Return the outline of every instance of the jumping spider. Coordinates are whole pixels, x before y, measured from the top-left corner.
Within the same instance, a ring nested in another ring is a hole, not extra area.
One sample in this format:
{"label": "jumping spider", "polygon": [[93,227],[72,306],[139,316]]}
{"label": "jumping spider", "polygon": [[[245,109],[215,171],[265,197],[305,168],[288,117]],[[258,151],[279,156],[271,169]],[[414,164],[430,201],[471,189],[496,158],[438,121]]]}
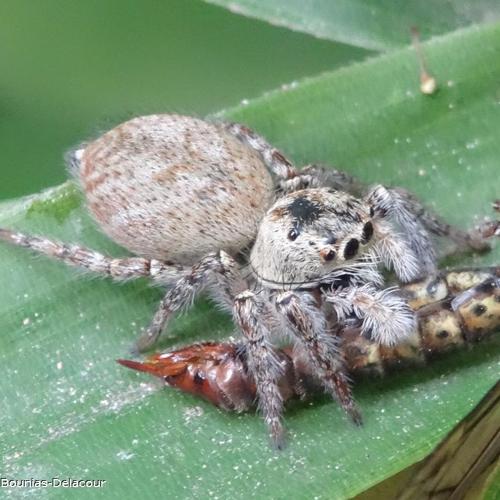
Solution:
{"label": "jumping spider", "polygon": [[435,270],[435,255],[429,233],[449,237],[463,247],[481,249],[484,243],[428,214],[415,199],[403,190],[375,186],[362,198],[348,193],[359,189],[358,183],[346,174],[312,165],[299,171],[278,151],[251,130],[239,124],[221,124],[175,115],[155,115],[131,119],[77,150],[69,158],[71,169],[81,184],[90,212],[106,235],[138,256],[120,259],[109,258],[94,251],[0,228],[0,238],[114,279],[150,278],[168,289],[148,328],[137,341],[138,351],[150,349],[175,312],[190,306],[198,293],[205,289],[213,299],[231,311],[244,339],[249,369],[256,383],[259,405],[275,445],[283,445],[283,401],[277,383],[284,368],[271,343],[274,337],[290,336],[326,389],[358,424],[361,420],[352,397],[339,344],[331,325],[358,320],[362,333],[384,344],[392,344],[411,333],[415,319],[410,307],[394,290],[382,290],[383,281],[378,269],[381,262],[405,283]]}

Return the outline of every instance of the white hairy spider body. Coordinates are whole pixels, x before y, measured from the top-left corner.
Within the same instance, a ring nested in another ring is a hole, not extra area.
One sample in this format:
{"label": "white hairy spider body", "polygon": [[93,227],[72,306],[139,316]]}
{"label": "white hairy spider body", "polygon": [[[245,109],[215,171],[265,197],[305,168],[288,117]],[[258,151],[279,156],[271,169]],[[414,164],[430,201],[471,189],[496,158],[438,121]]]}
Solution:
{"label": "white hairy spider body", "polygon": [[80,182],[90,211],[105,234],[137,255],[117,260],[85,248],[0,228],[0,238],[65,262],[116,279],[148,277],[168,288],[151,322],[136,344],[139,352],[150,348],[176,312],[190,306],[198,293],[204,290],[231,311],[246,347],[247,364],[256,383],[259,404],[275,444],[280,447],[283,437],[282,417],[283,401],[278,386],[283,367],[270,340],[284,336],[291,337],[326,389],[356,422],[361,422],[346,377],[338,334],[343,324],[357,322],[363,334],[385,344],[392,344],[412,333],[416,321],[405,300],[393,290],[383,290],[379,264],[393,269],[400,281],[407,282],[435,270],[435,255],[429,233],[449,237],[464,248],[484,248],[484,243],[428,214],[416,199],[403,190],[376,186],[361,196],[358,182],[342,172],[313,166],[298,170],[265,140],[243,125],[215,123],[176,115],[156,115],[130,120],[77,150],[70,159],[73,172]]}

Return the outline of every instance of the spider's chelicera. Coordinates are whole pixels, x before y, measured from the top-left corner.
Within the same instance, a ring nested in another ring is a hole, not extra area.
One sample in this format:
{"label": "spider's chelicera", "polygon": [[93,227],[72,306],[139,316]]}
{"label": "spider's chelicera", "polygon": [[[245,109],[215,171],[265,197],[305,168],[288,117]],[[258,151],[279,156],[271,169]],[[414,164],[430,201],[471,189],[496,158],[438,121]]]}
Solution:
{"label": "spider's chelicera", "polygon": [[277,384],[285,368],[272,343],[275,337],[289,336],[323,386],[358,424],[362,420],[352,397],[338,337],[338,326],[355,322],[362,334],[382,344],[393,344],[413,333],[415,314],[395,289],[384,289],[380,266],[393,269],[399,281],[408,282],[435,271],[435,254],[430,234],[449,237],[461,248],[481,250],[487,246],[481,239],[452,227],[426,211],[414,197],[402,189],[392,189],[379,185],[365,191],[357,181],[343,172],[312,165],[299,170],[265,140],[243,125],[214,123],[176,115],[155,115],[132,119],[78,149],[70,157],[71,169],[82,187],[90,213],[108,236],[138,256],[115,260],[88,249],[0,228],[0,238],[114,279],[130,279],[146,276],[168,288],[149,326],[136,343],[140,352],[150,348],[176,312],[191,305],[196,295],[203,290],[231,312],[244,341],[247,368],[255,381],[258,402],[276,447],[283,444],[283,399]]}

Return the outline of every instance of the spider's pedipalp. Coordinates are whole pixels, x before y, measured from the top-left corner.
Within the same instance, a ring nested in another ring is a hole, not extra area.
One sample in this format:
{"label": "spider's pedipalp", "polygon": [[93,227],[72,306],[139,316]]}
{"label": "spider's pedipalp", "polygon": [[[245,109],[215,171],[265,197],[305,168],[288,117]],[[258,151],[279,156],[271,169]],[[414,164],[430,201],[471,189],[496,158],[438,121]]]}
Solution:
{"label": "spider's pedipalp", "polygon": [[286,320],[289,332],[304,353],[315,374],[325,388],[342,407],[355,423],[359,425],[362,421],[360,412],[357,408],[352,395],[339,346],[339,340],[328,327],[324,313],[318,306],[314,297],[306,292],[282,292],[276,296],[276,307]]}
{"label": "spider's pedipalp", "polygon": [[258,404],[270,433],[273,444],[277,449],[282,449],[284,445],[284,432],[282,417],[284,407],[283,398],[278,386],[278,382],[284,373],[284,367],[280,362],[279,358],[269,341],[270,331],[263,320],[265,306],[253,292],[245,291],[237,296],[234,303],[234,316],[243,334],[248,358],[248,366],[256,384],[258,399]]}
{"label": "spider's pedipalp", "polygon": [[416,319],[414,313],[403,298],[393,289],[378,290],[371,285],[367,284],[359,287],[349,287],[341,289],[331,290],[325,293],[325,300],[331,304],[341,322],[345,321],[352,314],[362,321],[361,329],[362,333],[372,338],[378,343],[386,345],[393,345],[405,339],[415,331],[416,325]]}

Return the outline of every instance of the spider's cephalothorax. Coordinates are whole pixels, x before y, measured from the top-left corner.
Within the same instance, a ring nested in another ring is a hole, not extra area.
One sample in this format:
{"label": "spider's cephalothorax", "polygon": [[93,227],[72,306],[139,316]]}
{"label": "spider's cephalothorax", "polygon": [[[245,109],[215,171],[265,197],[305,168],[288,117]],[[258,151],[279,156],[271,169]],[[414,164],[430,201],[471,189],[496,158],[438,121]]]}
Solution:
{"label": "spider's cephalothorax", "polygon": [[[374,252],[369,252],[375,231],[373,210],[365,203],[346,193],[329,188],[312,188],[295,192],[278,200],[263,218],[250,257],[250,266],[257,280],[264,285],[276,289],[288,289],[313,288],[322,283],[330,283],[333,275],[338,275],[342,269],[355,269],[361,258],[363,263],[373,262]],[[414,261],[410,260],[409,266],[415,266]]]}
{"label": "spider's cephalothorax", "polygon": [[215,123],[179,115],[154,115],[131,119],[75,151],[69,158],[72,171],[82,188],[90,212],[102,230],[113,239],[137,255],[119,260],[76,245],[69,245],[7,229],[0,229],[2,239],[114,279],[150,278],[168,288],[150,324],[136,345],[142,351],[151,347],[174,314],[189,305],[202,289],[232,312],[245,344],[248,368],[255,380],[259,404],[274,441],[279,446],[283,435],[282,421],[283,402],[278,384],[284,368],[270,342],[274,336],[290,336],[328,392],[332,394],[357,423],[360,419],[349,388],[336,331],[341,324],[358,322],[361,333],[381,343],[392,344],[412,331],[415,318],[405,302],[394,290],[383,290],[377,263],[393,269],[400,280],[406,282],[435,270],[435,255],[429,233],[448,237],[463,248],[485,249],[484,242],[446,224],[425,211],[418,201],[404,190],[376,186],[357,199],[348,192],[359,192],[360,184],[343,172],[312,166],[297,170],[281,153],[244,125]]}

